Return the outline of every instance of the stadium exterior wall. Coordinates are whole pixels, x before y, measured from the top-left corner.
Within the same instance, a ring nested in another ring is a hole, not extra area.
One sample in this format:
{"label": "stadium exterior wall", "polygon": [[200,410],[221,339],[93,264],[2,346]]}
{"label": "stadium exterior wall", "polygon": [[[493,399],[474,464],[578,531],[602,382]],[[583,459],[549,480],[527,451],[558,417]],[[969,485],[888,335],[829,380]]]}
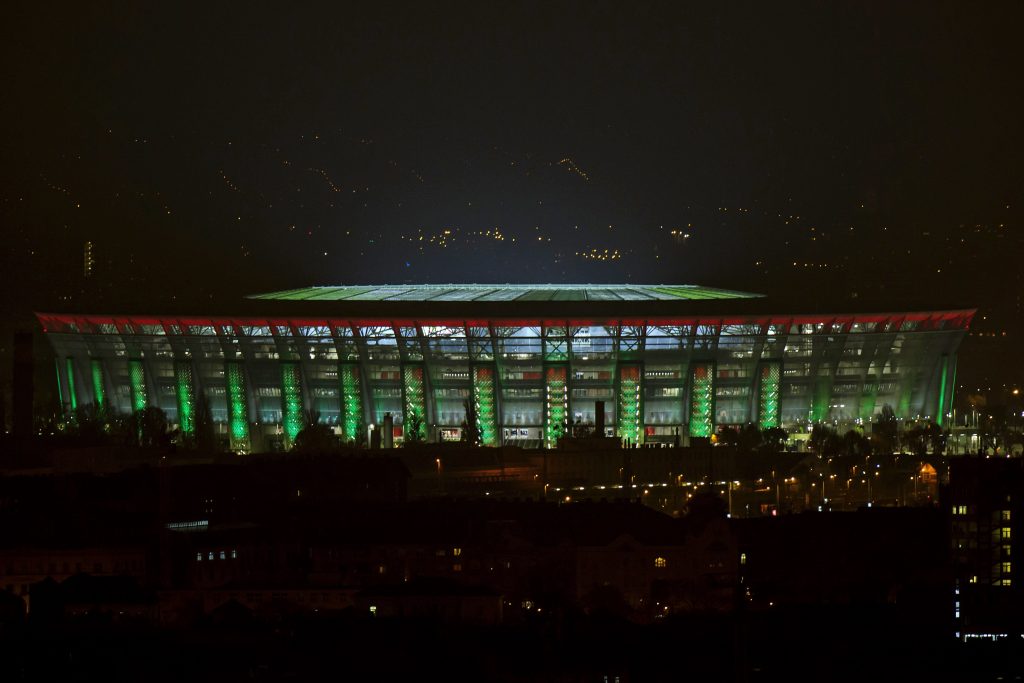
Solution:
{"label": "stadium exterior wall", "polygon": [[94,403],[120,414],[156,404],[188,435],[204,419],[210,419],[227,446],[236,451],[287,449],[311,413],[346,440],[358,440],[391,413],[398,442],[417,414],[421,439],[459,439],[466,400],[474,403],[483,444],[551,445],[576,422],[593,425],[595,401],[604,401],[608,432],[632,443],[673,442],[691,436],[708,436],[723,425],[802,426],[815,422],[855,423],[868,420],[889,404],[900,418],[942,421],[951,409],[958,346],[973,316],[973,310],[870,315],[754,316],[582,320],[539,318],[442,319],[352,318],[162,317],[37,314],[58,357],[57,380],[65,412]]}

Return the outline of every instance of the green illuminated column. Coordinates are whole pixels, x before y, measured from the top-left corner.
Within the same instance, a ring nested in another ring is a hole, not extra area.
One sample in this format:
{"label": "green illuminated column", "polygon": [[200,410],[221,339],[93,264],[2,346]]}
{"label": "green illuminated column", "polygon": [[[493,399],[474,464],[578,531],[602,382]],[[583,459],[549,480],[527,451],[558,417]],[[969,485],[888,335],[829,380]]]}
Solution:
{"label": "green illuminated column", "polygon": [[[417,439],[421,441],[425,439],[425,408],[424,369],[422,365],[407,364],[402,367],[403,383],[403,429],[407,443]],[[413,416],[416,416],[419,426],[417,436],[411,438],[410,427],[413,423]]]}
{"label": "green illuminated column", "polygon": [[97,411],[103,411],[106,405],[105,392],[105,387],[104,383],[102,361],[98,359],[91,359],[90,364],[91,376],[94,400]]}
{"label": "green illuminated column", "polygon": [[75,383],[74,361],[72,357],[66,357],[66,370],[71,409],[73,413],[77,411],[77,399]]}
{"label": "green illuminated column", "polygon": [[230,439],[230,447],[233,452],[246,452],[250,449],[249,436],[249,424],[244,371],[241,363],[237,361],[226,361],[225,369]]}
{"label": "green illuminated column", "polygon": [[619,367],[619,380],[617,434],[620,439],[625,439],[634,444],[639,443],[642,410],[641,403],[641,367],[634,365],[624,365]]}
{"label": "green illuminated column", "polygon": [[939,426],[943,425],[946,412],[947,376],[949,363],[947,354],[942,356],[940,381],[939,398],[938,407],[935,421]]}
{"label": "green illuminated column", "polygon": [[191,363],[187,361],[176,361],[174,365],[179,426],[182,434],[193,437],[195,429],[195,395]]}
{"label": "green illuminated column", "polygon": [[953,411],[955,398],[956,386],[957,356],[954,354],[951,361],[950,378],[948,385],[948,396],[946,405],[943,414],[950,413]]}
{"label": "green illuminated column", "polygon": [[[820,422],[828,418],[832,389],[832,379],[831,374],[828,376],[820,376],[815,378],[814,387],[814,392],[812,401],[811,422]],[[824,363],[820,366],[823,368],[828,367]]]}
{"label": "green illuminated column", "polygon": [[303,406],[301,380],[301,371],[298,363],[288,362],[281,362],[282,374],[283,426],[289,445],[293,443],[295,438],[304,426]]}
{"label": "green illuminated column", "polygon": [[497,446],[497,438],[495,391],[494,370],[493,366],[474,366],[472,371],[473,389],[473,396],[477,413],[478,428],[483,446]]}
{"label": "green illuminated column", "polygon": [[133,411],[137,412],[145,409],[148,402],[143,361],[137,360],[129,360],[129,372],[132,396],[132,407]]}
{"label": "green illuminated column", "polygon": [[781,368],[778,362],[770,362],[761,366],[759,389],[759,411],[758,416],[760,429],[769,429],[779,426],[779,393]]}
{"label": "green illuminated column", "polygon": [[863,420],[869,420],[873,417],[874,413],[877,396],[878,382],[868,378],[863,385],[862,392],[858,415]]}
{"label": "green illuminated column", "polygon": [[823,360],[815,371],[819,375],[814,380],[814,393],[811,398],[811,422],[822,422],[828,419],[831,402],[831,389],[833,389],[833,380],[836,370],[835,365]]}
{"label": "green illuminated column", "polygon": [[690,437],[710,437],[713,432],[714,386],[714,363],[695,363],[691,371],[691,390],[689,432]]}
{"label": "green illuminated column", "polygon": [[65,412],[65,405],[63,388],[61,380],[61,373],[59,365],[59,361],[55,358],[55,370],[58,392],[58,397],[61,408],[61,413]]}
{"label": "green illuminated column", "polygon": [[900,392],[896,412],[897,416],[904,419],[910,418],[911,406],[911,400],[914,386],[917,380],[917,373],[913,370],[905,367],[901,369],[901,374],[906,373],[900,382]]}
{"label": "green illuminated column", "polygon": [[566,431],[568,415],[567,367],[563,365],[546,366],[545,373],[546,407],[545,420],[545,444],[547,448],[556,448],[558,438],[565,435]]}
{"label": "green illuminated column", "polygon": [[358,433],[362,428],[364,422],[361,379],[359,365],[345,364],[341,366],[342,402],[343,417],[342,421],[344,433],[343,437],[346,441],[351,440],[358,441],[360,437]]}

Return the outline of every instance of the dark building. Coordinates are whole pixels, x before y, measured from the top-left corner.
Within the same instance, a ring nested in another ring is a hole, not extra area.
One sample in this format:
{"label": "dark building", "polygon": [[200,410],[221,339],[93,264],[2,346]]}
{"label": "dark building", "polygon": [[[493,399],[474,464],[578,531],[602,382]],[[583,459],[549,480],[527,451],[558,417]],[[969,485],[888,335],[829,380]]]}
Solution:
{"label": "dark building", "polygon": [[[315,525],[318,516],[329,516],[341,505],[404,502],[408,472],[398,459],[383,457],[337,457],[256,458],[218,464],[142,467],[101,475],[81,473],[44,476],[0,476],[0,588],[24,599],[29,609],[33,585],[45,580],[61,582],[80,574],[129,577],[146,588],[187,586],[194,548],[185,541],[189,534],[213,528],[258,529],[298,515]],[[276,544],[274,552],[282,553],[276,579],[292,579],[283,569],[288,566],[303,567],[292,562],[283,543]],[[207,548],[211,560],[221,555],[225,547]]]}
{"label": "dark building", "polygon": [[[635,502],[589,502],[569,505],[537,502],[440,500],[403,505],[338,509],[313,524],[311,518],[256,525],[225,525],[196,530],[182,529],[179,554],[188,564],[182,589],[240,598],[263,591],[300,591],[359,589],[356,605],[371,605],[366,596],[381,596],[397,611],[399,602],[412,601],[401,609],[428,609],[443,597],[456,612],[462,595],[471,595],[485,602],[502,595],[509,616],[566,608],[601,609],[610,605],[641,620],[689,612],[725,612],[736,606],[737,547],[722,508],[677,520]],[[400,587],[409,582],[446,588],[440,593]],[[495,617],[488,607],[485,620]],[[453,591],[451,582],[465,587]]]}
{"label": "dark building", "polygon": [[[640,619],[697,611],[726,612],[735,606],[737,554],[721,500],[709,507],[692,504],[690,514],[677,519],[634,501],[558,503],[529,500],[441,499],[405,502],[406,468],[398,458],[334,455],[222,457],[230,463],[148,466],[104,474],[21,475],[0,477],[0,588],[22,599],[31,613],[39,595],[58,613],[74,601],[74,615],[92,610],[86,591],[72,601],[54,586],[103,587],[133,585],[158,597],[129,611],[149,614],[163,623],[184,622],[232,603],[255,614],[341,610],[364,604],[361,598],[380,596],[381,609],[393,614],[441,610],[440,616],[486,621],[561,608],[616,609]],[[439,591],[397,588],[416,580],[455,582],[463,588]],[[122,578],[125,582],[86,582],[74,578],[81,575]]]}
{"label": "dark building", "polygon": [[354,601],[357,608],[379,618],[423,618],[445,622],[459,622],[481,624],[497,624],[502,621],[503,605],[502,596],[494,590],[479,586],[470,586],[456,581],[440,579],[426,580],[422,579],[404,583],[365,589],[357,594]]}
{"label": "dark building", "polygon": [[1018,522],[1024,518],[1024,458],[961,457],[952,460],[950,468],[950,497],[954,581],[952,598],[956,635],[963,640],[980,639],[1002,640],[1024,638],[1024,586],[1015,571],[1014,539],[1019,537]]}
{"label": "dark building", "polygon": [[838,607],[894,605],[913,610],[921,621],[932,623],[945,617],[949,582],[947,542],[942,511],[933,507],[909,508],[864,507],[855,512],[809,512],[781,516],[730,520],[738,541],[740,568],[746,601],[750,609],[763,610],[773,607],[823,605]]}

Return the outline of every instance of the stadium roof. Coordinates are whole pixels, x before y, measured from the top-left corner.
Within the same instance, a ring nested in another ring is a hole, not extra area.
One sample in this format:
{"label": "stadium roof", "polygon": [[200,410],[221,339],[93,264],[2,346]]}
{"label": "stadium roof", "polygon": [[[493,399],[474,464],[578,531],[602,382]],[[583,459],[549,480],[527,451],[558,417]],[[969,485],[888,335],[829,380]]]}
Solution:
{"label": "stadium roof", "polygon": [[[252,295],[230,302],[226,299],[194,309],[192,303],[163,304],[160,311],[136,306],[112,316],[151,321],[178,316],[182,320],[222,319],[303,320],[466,320],[518,321],[537,320],[610,321],[715,319],[719,321],[812,319],[820,321],[854,317],[875,320],[912,315],[916,319],[943,318],[970,321],[974,308],[938,308],[918,291],[900,293],[899,301],[887,299],[879,301],[838,295],[839,289],[824,291],[809,289],[806,296],[783,303],[761,294],[690,285],[643,284],[381,284],[309,287]],[[98,310],[66,310],[58,314],[39,314],[58,329],[63,322],[98,317]],[[834,300],[830,303],[820,301],[821,297]]]}
{"label": "stadium roof", "polygon": [[677,285],[539,284],[535,285],[509,284],[439,284],[435,285],[382,285],[310,287],[253,295],[249,299],[285,301],[387,301],[431,302],[565,301],[661,301],[742,299],[762,297],[758,294],[690,285]]}

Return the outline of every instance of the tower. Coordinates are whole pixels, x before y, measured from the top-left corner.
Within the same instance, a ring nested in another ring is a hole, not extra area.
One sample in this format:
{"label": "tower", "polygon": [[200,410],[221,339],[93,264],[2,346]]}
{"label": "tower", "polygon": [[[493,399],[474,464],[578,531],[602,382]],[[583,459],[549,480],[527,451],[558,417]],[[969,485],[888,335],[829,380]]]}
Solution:
{"label": "tower", "polygon": [[83,255],[83,276],[87,278],[91,277],[95,262],[93,254],[93,243],[89,241],[84,242]]}

